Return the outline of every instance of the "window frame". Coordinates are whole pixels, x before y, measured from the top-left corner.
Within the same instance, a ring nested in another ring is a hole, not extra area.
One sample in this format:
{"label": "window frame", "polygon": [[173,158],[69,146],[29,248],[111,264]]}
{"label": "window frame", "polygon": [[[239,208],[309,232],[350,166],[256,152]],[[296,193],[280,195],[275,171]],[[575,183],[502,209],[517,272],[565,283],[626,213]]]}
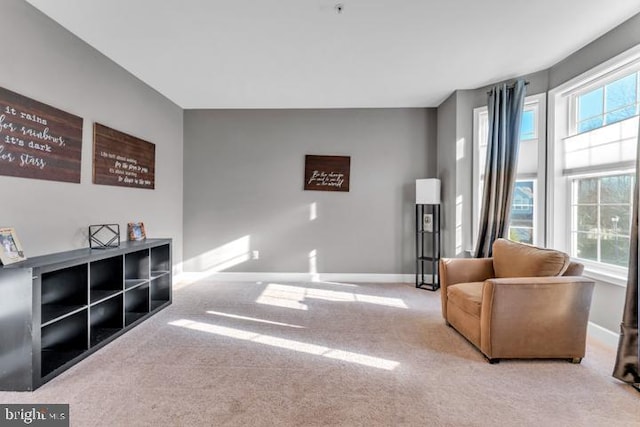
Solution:
{"label": "window frame", "polygon": [[[574,94],[578,95],[594,89],[640,69],[640,44],[614,57],[548,91],[547,142],[547,176],[546,236],[547,246],[570,252],[570,243],[567,231],[570,229],[572,211],[566,207],[565,203],[571,193],[571,178],[579,175],[564,176],[562,172],[562,139],[577,135],[577,110],[575,102],[569,102],[570,95]],[[610,284],[626,287],[628,269],[609,264],[597,263],[579,259],[585,266],[585,276]],[[628,166],[615,170],[615,174],[628,171]],[[611,174],[612,170],[598,173]],[[636,88],[640,92],[640,85]]]}
{"label": "window frame", "polygon": [[[575,201],[576,194],[575,181],[583,179],[598,179],[597,198],[595,205],[598,209],[597,217],[598,239],[597,259],[601,259],[601,237],[604,233],[601,232],[600,225],[600,208],[604,205],[601,201],[601,186],[600,179],[606,177],[625,175],[633,175],[635,171],[632,169],[625,170],[604,172],[600,173],[573,175],[567,177],[567,182],[570,187],[569,193],[571,194],[569,204],[570,214],[572,218],[567,229],[567,240],[569,243],[569,252],[574,259],[588,266],[592,269],[600,270],[617,275],[624,275],[628,272],[628,267],[623,267],[613,264],[585,258],[581,258],[575,255],[574,249],[578,249],[573,245],[576,244],[574,234],[580,233],[580,231],[573,227],[574,207],[580,205]],[[633,195],[634,187],[632,184],[630,187],[630,218],[632,217],[633,201]]]}
{"label": "window frame", "polygon": [[583,78],[584,84],[578,84],[576,88],[565,92],[572,92],[569,96],[569,130],[565,137],[572,136],[586,132],[578,132],[578,117],[579,111],[578,104],[578,100],[580,96],[602,87],[603,89],[603,125],[598,128],[607,126],[606,119],[607,112],[606,107],[606,94],[607,96],[606,86],[621,78],[625,77],[636,72],[636,112],[640,103],[640,58],[639,58],[597,77],[590,79],[587,77]]}

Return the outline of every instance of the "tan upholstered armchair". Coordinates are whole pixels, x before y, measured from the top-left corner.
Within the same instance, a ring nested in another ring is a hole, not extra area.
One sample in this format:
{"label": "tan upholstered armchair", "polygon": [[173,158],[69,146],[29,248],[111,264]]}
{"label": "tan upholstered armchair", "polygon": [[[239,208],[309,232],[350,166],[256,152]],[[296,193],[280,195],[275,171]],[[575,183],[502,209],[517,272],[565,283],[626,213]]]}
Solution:
{"label": "tan upholstered armchair", "polygon": [[571,260],[567,254],[555,250],[539,248],[498,238],[493,245],[493,258],[477,259],[442,259],[439,266],[441,287],[442,313],[446,322],[471,342],[494,364],[502,358],[566,358],[578,364],[585,355],[586,332],[594,282],[581,276],[584,266]]}

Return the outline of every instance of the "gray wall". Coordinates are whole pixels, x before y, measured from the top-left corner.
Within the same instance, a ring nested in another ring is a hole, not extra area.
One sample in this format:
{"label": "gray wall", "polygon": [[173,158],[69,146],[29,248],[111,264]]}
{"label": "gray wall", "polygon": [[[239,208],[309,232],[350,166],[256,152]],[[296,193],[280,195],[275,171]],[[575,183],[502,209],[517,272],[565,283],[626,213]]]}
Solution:
{"label": "gray wall", "polygon": [[[185,271],[284,272],[309,273],[315,260],[317,273],[374,273],[393,274],[414,272],[415,179],[436,176],[436,115],[434,109],[345,109],[341,110],[186,110],[184,120],[184,246]],[[306,154],[351,156],[350,192],[303,191],[304,159]],[[253,250],[261,251],[259,260],[246,259]],[[311,216],[311,204],[315,205],[316,219]]]}
{"label": "gray wall", "polygon": [[552,89],[610,59],[639,44],[640,42],[640,14],[637,14],[626,21],[587,45],[553,66],[549,70],[549,85],[548,89]]}
{"label": "gray wall", "polygon": [[[0,39],[4,40],[0,59],[0,86],[77,115],[84,119],[81,183],[75,184],[0,176],[4,200],[12,202],[3,204],[0,226],[15,226],[28,257],[87,246],[87,225],[99,223],[119,223],[124,233],[128,221],[144,221],[150,237],[170,237],[174,239],[174,262],[181,261],[182,209],[182,110],[133,76],[22,0],[3,0],[0,16]],[[92,126],[95,121],[156,143],[156,190],[146,190],[92,185]]]}
{"label": "gray wall", "polygon": [[455,92],[437,108],[437,176],[441,181],[441,202],[442,218],[441,222],[442,244],[442,255],[446,257],[453,257],[460,254],[455,253],[455,208],[457,175],[456,150],[457,131],[456,126],[457,100],[457,92]]}

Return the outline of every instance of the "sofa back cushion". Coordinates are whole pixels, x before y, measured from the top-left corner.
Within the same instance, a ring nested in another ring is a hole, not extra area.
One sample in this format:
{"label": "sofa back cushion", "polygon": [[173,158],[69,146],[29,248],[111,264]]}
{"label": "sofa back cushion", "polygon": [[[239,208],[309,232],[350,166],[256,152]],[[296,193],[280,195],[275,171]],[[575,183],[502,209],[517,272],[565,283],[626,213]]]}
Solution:
{"label": "sofa back cushion", "polygon": [[570,262],[570,258],[567,254],[557,250],[541,248],[519,243],[504,239],[497,239],[493,245],[493,259],[494,271],[497,278],[561,276],[569,266]]}

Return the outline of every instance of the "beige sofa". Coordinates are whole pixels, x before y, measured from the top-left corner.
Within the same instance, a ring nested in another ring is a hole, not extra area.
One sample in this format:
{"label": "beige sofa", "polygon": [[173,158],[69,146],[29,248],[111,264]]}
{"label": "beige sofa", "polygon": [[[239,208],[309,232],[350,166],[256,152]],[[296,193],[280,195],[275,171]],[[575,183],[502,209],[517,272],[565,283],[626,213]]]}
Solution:
{"label": "beige sofa", "polygon": [[578,364],[585,355],[586,332],[594,282],[581,276],[584,266],[571,260],[567,254],[555,250],[539,248],[498,238],[493,245],[493,258],[477,259],[441,259],[439,266],[441,289],[442,313],[445,321],[473,344],[494,364],[503,358],[566,358]]}

